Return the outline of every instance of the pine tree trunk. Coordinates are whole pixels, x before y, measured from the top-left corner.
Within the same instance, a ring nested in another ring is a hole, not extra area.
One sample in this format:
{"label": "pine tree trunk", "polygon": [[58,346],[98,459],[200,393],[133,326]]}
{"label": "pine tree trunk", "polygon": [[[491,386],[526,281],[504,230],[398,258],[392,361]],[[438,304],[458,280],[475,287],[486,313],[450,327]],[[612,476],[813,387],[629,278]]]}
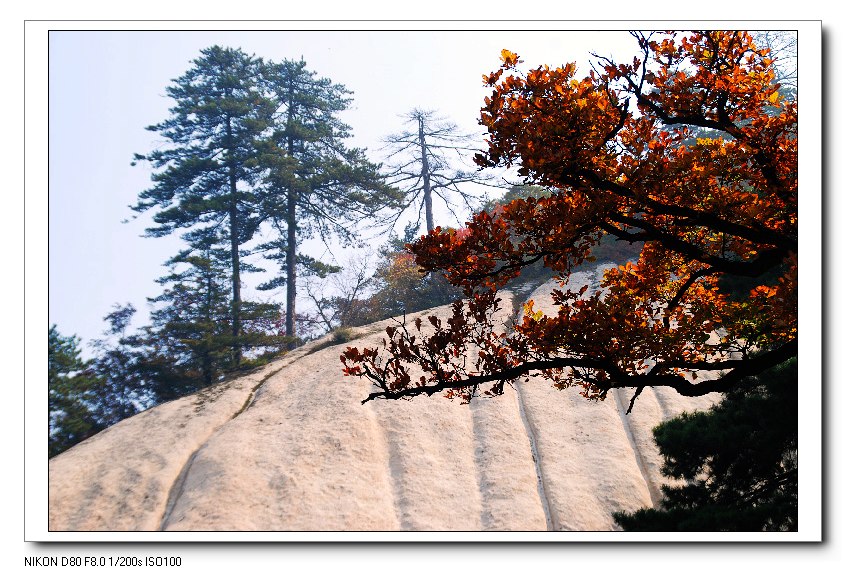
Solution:
{"label": "pine tree trunk", "polygon": [[[240,287],[239,232],[237,205],[237,180],[235,172],[234,160],[230,157],[229,164],[230,205],[229,209],[230,227],[230,239],[232,270],[232,355],[234,367],[239,367],[241,358],[240,333],[240,308],[241,304]],[[232,143],[232,133],[231,120],[227,118],[227,137],[230,144]]]}
{"label": "pine tree trunk", "polygon": [[[296,332],[295,324],[296,296],[296,210],[297,202],[296,193],[290,186],[287,193],[286,222],[287,226],[286,267],[286,336],[295,338]],[[289,81],[288,125],[289,133],[287,139],[287,154],[293,159],[295,150],[293,137],[290,132],[294,116],[293,87],[292,81]]]}
{"label": "pine tree trunk", "polygon": [[230,205],[230,218],[231,232],[230,237],[232,265],[232,326],[233,346],[232,350],[233,358],[233,362],[236,367],[240,364],[241,355],[240,336],[240,307],[241,303],[240,288],[240,273],[237,212],[234,175],[232,175],[230,180],[233,191],[232,201]]}
{"label": "pine tree trunk", "polygon": [[286,316],[286,336],[295,337],[296,279],[296,193],[289,191],[287,202],[287,212],[286,216],[287,228],[286,267],[286,275],[287,279],[286,288],[287,295]]}
{"label": "pine tree trunk", "polygon": [[[203,338],[206,342],[202,356],[202,374],[204,387],[212,384],[214,378],[213,371],[213,365],[210,345],[208,343],[208,337]],[[213,283],[211,275],[207,274],[205,280],[206,287],[205,292],[205,305],[203,311],[203,315],[208,325],[212,320],[212,287]],[[210,324],[210,329],[213,329]],[[210,334],[207,331],[207,336]]]}
{"label": "pine tree trunk", "polygon": [[[296,337],[297,295],[297,193],[289,186],[288,193],[287,207],[285,211],[285,221],[288,226],[288,239],[285,251],[285,273],[287,280],[285,289],[286,293],[285,320],[285,335],[291,338]],[[288,79],[288,119],[286,124],[288,132],[287,144],[289,157],[294,158],[294,137],[291,132],[295,115],[294,94],[294,79]]]}

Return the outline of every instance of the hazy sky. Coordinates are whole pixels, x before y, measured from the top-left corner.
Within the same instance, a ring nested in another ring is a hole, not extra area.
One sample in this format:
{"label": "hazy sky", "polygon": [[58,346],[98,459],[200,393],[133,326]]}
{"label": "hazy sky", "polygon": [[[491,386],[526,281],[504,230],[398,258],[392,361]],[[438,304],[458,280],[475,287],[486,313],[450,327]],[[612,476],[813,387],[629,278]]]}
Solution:
{"label": "hazy sky", "polygon": [[146,153],[161,143],[158,135],[143,128],[165,119],[172,104],[164,89],[191,66],[201,49],[218,43],[272,60],[304,58],[308,68],[353,91],[353,105],[342,117],[355,134],[348,144],[367,148],[373,161],[380,161],[378,149],[382,137],[400,129],[401,115],[415,107],[437,110],[467,131],[479,131],[478,114],[488,90],[482,85],[482,75],[497,69],[500,51],[505,47],[524,57],[525,67],[576,61],[587,66],[591,51],[620,56],[634,54],[634,43],[626,32],[439,32],[399,31],[297,32],[51,31],[49,39],[49,316],[63,334],[77,334],[87,341],[100,335],[104,327],[102,319],[115,303],[132,302],[143,314],[147,298],[160,292],[154,280],[165,273],[162,263],[183,246],[177,237],[154,239],[141,237],[152,213],[124,224],[133,214],[128,208],[149,185],[149,165],[129,166],[134,152]]}

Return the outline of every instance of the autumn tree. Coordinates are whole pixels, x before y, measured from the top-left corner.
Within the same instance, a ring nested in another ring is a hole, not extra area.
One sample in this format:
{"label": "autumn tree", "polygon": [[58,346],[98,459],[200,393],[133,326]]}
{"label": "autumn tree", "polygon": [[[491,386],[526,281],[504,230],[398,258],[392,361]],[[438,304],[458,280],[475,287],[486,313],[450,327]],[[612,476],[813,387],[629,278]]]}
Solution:
{"label": "autumn tree", "polygon": [[[623,264],[630,260],[635,260],[639,254],[642,247],[642,243],[633,243],[622,241],[611,235],[605,234],[590,248],[590,257],[593,262],[600,263],[613,262],[617,264]],[[479,211],[495,217],[500,213],[507,204],[517,199],[526,199],[531,198],[535,200],[557,195],[555,191],[540,186],[528,184],[514,184],[501,196],[486,200]],[[509,281],[506,287],[522,294],[544,283],[556,275],[555,271],[546,267],[542,261],[538,261],[521,269],[520,274]],[[589,262],[584,268],[593,268]]]}
{"label": "autumn tree", "polygon": [[452,287],[441,272],[421,273],[415,262],[414,257],[407,247],[415,238],[411,224],[402,238],[391,238],[380,251],[380,259],[374,274],[374,286],[376,290],[370,301],[372,305],[371,321],[394,317],[453,302],[461,296],[460,290]]}
{"label": "autumn tree", "polygon": [[411,209],[416,211],[416,224],[418,228],[424,215],[427,233],[435,228],[433,205],[435,198],[439,198],[456,218],[456,199],[467,208],[474,208],[480,200],[467,186],[494,184],[493,178],[463,161],[478,150],[472,135],[461,131],[456,124],[430,110],[413,109],[404,116],[404,130],[385,137],[386,161],[389,183],[401,189],[406,195],[400,210]]}
{"label": "autumn tree", "polygon": [[[232,338],[241,336],[241,247],[252,238],[258,225],[255,216],[258,204],[251,186],[255,184],[258,171],[255,163],[257,142],[271,125],[275,102],[264,94],[259,84],[262,71],[262,61],[237,49],[214,46],[203,50],[190,69],[167,88],[167,95],[175,101],[168,119],[146,128],[161,135],[166,141],[166,146],[144,155],[136,154],[136,161],[147,160],[156,171],[152,174],[153,186],[141,193],[132,209],[139,213],[152,209],[158,209],[153,219],[158,225],[147,229],[147,236],[159,237],[196,228],[212,228],[227,233],[230,262],[229,284],[230,290],[229,322]],[[233,364],[237,366],[241,357],[242,347],[236,340],[231,347]]]}
{"label": "autumn tree", "polygon": [[461,296],[461,292],[450,284],[441,273],[421,273],[406,245],[416,238],[416,227],[411,223],[406,230],[404,238],[391,238],[379,251],[379,258],[372,276],[367,278],[352,294],[352,282],[361,280],[364,273],[359,271],[359,278],[351,278],[341,288],[346,290],[345,295],[332,297],[330,303],[343,319],[345,325],[361,325],[399,316],[452,302]]}
{"label": "autumn tree", "polygon": [[[499,394],[506,384],[526,375],[543,375],[560,388],[579,387],[587,398],[604,399],[611,389],[636,387],[629,409],[646,386],[668,386],[685,396],[734,392],[743,379],[763,373],[797,355],[797,103],[782,94],[768,50],[756,47],[748,33],[738,31],[709,31],[684,34],[633,34],[642,52],[628,63],[600,57],[588,75],[577,79],[575,63],[520,72],[518,55],[504,49],[501,67],[485,78],[492,91],[480,116],[489,133],[487,151],[475,157],[481,167],[516,166],[527,181],[554,190],[554,196],[513,200],[494,215],[481,211],[460,231],[436,229],[411,246],[419,266],[429,272],[444,270],[452,283],[465,289],[466,301],[455,303],[451,319],[430,318],[432,333],[422,334],[421,321],[389,327],[382,347],[349,348],[342,357],[346,374],[370,379],[376,388],[367,399],[395,399],[442,392],[468,400],[482,391]],[[500,301],[495,292],[529,265],[541,262],[558,273],[564,285],[551,294],[558,311],[541,314],[529,302],[510,333],[495,331],[493,315]],[[604,235],[643,245],[637,261],[609,269],[596,292],[565,286],[570,270],[590,258],[593,245]],[[744,293],[727,294],[721,286],[724,275],[750,281]],[[718,137],[690,142],[690,135],[700,127],[717,131]],[[463,358],[472,345],[479,356]]]}
{"label": "autumn tree", "polygon": [[386,185],[377,165],[368,161],[363,150],[347,147],[344,142],[350,135],[350,128],[340,120],[339,114],[349,107],[351,91],[307,69],[304,61],[285,60],[279,63],[267,63],[262,76],[265,89],[275,102],[273,133],[263,143],[258,167],[262,170],[261,221],[272,226],[275,237],[264,245],[269,257],[281,263],[282,273],[261,287],[266,290],[286,286],[285,333],[295,337],[297,281],[298,268],[305,269],[307,274],[325,275],[338,270],[299,252],[301,241],[308,238],[318,238],[328,245],[334,239],[346,245],[356,239],[356,231],[381,211],[392,208],[400,198],[398,192]]}

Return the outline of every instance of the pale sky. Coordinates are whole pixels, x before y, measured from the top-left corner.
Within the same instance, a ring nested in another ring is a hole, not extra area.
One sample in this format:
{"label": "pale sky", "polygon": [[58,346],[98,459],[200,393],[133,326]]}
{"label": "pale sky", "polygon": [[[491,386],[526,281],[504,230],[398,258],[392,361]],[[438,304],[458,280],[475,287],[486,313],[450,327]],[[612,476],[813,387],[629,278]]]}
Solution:
{"label": "pale sky", "polygon": [[[114,304],[132,302],[142,315],[146,310],[146,299],[161,292],[154,280],[166,273],[162,263],[184,246],[177,236],[158,239],[140,237],[153,212],[124,224],[139,193],[150,186],[148,165],[129,166],[134,153],[147,153],[161,142],[158,135],[143,128],[165,119],[173,103],[164,93],[171,80],[185,72],[203,48],[219,44],[272,60],[305,58],[307,68],[353,91],[353,107],[342,116],[355,136],[348,144],[367,148],[373,161],[380,161],[380,139],[401,129],[401,115],[413,108],[435,109],[467,131],[480,132],[477,120],[487,90],[481,76],[498,68],[500,51],[506,47],[522,56],[525,69],[543,64],[558,65],[572,60],[587,68],[591,51],[620,58],[635,54],[636,47],[626,31],[490,32],[357,31],[333,32],[60,31],[52,30],[49,39],[49,318],[64,335],[77,334],[86,342],[100,336],[105,327],[102,319]],[[254,295],[248,278],[244,297]],[[442,212],[442,222],[455,221]]]}

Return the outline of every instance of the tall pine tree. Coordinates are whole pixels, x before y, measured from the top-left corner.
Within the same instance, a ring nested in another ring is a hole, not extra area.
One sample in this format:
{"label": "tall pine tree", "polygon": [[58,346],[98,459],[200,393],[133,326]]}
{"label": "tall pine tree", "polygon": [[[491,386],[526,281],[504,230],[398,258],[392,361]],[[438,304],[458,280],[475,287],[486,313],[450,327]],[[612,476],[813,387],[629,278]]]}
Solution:
{"label": "tall pine tree", "polygon": [[257,227],[255,217],[257,202],[251,187],[256,182],[256,142],[270,126],[275,103],[263,94],[259,85],[262,68],[262,61],[237,49],[214,46],[203,50],[190,69],[167,89],[167,94],[176,101],[169,119],[147,128],[168,140],[169,146],[144,155],[136,155],[136,160],[148,160],[157,171],[152,177],[154,185],[140,194],[137,204],[131,208],[138,213],[157,207],[154,219],[158,226],[148,229],[148,236],[164,236],[176,231],[201,226],[228,232],[231,298],[229,322],[233,339],[232,357],[235,367],[240,361],[242,348],[239,339],[242,329],[241,270],[241,245],[251,239]]}
{"label": "tall pine tree", "polygon": [[337,116],[350,105],[350,90],[306,69],[305,61],[284,60],[280,63],[268,63],[265,70],[267,89],[276,102],[275,129],[270,139],[265,142],[261,164],[264,171],[263,218],[271,223],[278,237],[267,245],[273,256],[279,258],[284,274],[265,285],[265,289],[286,285],[286,335],[295,336],[297,267],[304,267],[318,274],[329,272],[330,267],[297,252],[301,239],[317,237],[327,244],[336,236],[344,245],[355,239],[354,229],[384,209],[394,207],[400,199],[399,192],[385,185],[377,166],[367,160],[362,150],[345,147],[344,140],[350,136],[350,129]]}

